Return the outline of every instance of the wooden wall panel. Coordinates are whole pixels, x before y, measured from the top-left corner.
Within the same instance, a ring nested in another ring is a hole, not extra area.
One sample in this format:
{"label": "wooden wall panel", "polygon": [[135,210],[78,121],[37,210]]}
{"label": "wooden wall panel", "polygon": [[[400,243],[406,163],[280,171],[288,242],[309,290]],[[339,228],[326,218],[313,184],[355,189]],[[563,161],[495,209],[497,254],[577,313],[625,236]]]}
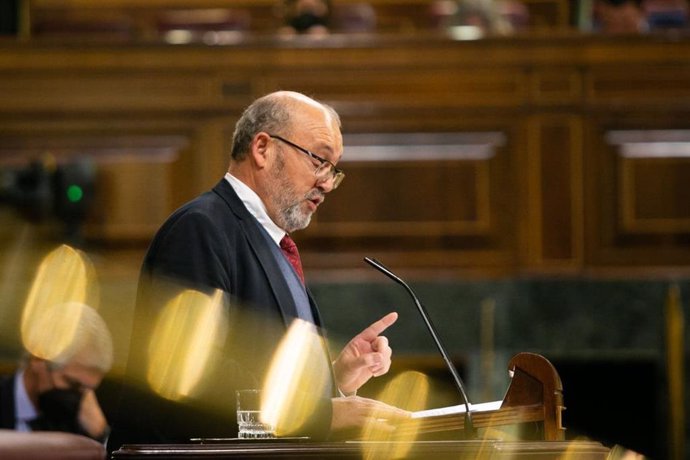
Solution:
{"label": "wooden wall panel", "polygon": [[582,98],[583,92],[582,87],[583,85],[581,73],[576,69],[567,67],[562,69],[547,68],[538,70],[530,73],[530,99],[541,105],[552,105],[575,104]]}
{"label": "wooden wall panel", "polygon": [[143,104],[148,108],[174,110],[190,109],[214,105],[219,99],[221,87],[212,79],[198,73],[160,73],[138,72],[136,78],[131,78],[131,72],[114,70],[94,71],[85,70],[76,79],[73,71],[40,73],[13,72],[3,76],[0,88],[0,97],[6,110],[26,111],[77,110],[109,110],[128,111],[141,109]]}
{"label": "wooden wall panel", "polygon": [[690,158],[671,159],[667,158],[633,160],[621,158],[619,170],[620,183],[619,196],[621,220],[620,225],[622,233],[647,233],[670,234],[678,232],[690,233],[690,188],[686,187],[690,174]]}
{"label": "wooden wall panel", "polygon": [[[101,239],[113,241],[144,239],[156,231],[160,224],[167,216],[167,211],[171,205],[170,193],[172,185],[170,180],[169,161],[147,161],[143,159],[132,159],[114,163],[99,164],[97,202],[110,204],[106,207],[95,207],[91,219],[86,229],[86,233]],[[121,180],[126,177],[126,181]]]}
{"label": "wooden wall panel", "polygon": [[583,206],[582,199],[582,125],[577,117],[548,115],[550,116],[536,116],[530,120],[528,127],[529,133],[527,147],[528,151],[527,184],[528,195],[527,204],[527,227],[526,258],[531,266],[536,268],[577,269],[581,267],[582,259]]}
{"label": "wooden wall panel", "polygon": [[602,134],[588,172],[597,178],[591,184],[588,206],[591,218],[588,228],[588,253],[593,264],[614,265],[622,263],[641,266],[648,265],[676,265],[690,255],[690,196],[685,185],[690,174],[690,130],[626,129],[604,129],[595,131]]}
{"label": "wooden wall panel", "polygon": [[[395,266],[496,275],[521,271],[577,271],[627,267],[690,266],[686,177],[689,171],[687,158],[667,150],[664,157],[630,155],[631,145],[648,146],[650,136],[689,131],[690,39],[679,37],[574,37],[569,35],[458,42],[439,36],[331,37],[315,42],[283,42],[271,39],[251,39],[235,46],[87,45],[0,42],[0,164],[15,164],[42,149],[86,153],[101,158],[99,204],[87,230],[95,243],[129,242],[143,246],[159,223],[177,206],[213,185],[226,170],[233,126],[242,109],[258,96],[279,88],[301,90],[333,105],[342,116],[346,148],[342,166],[349,173],[343,188],[330,195],[309,229],[299,235],[308,264],[323,270],[360,267],[362,255],[384,254]],[[642,140],[619,141],[609,133],[639,132]],[[653,139],[655,151],[688,139]],[[168,157],[149,156],[153,146],[171,152]]]}
{"label": "wooden wall panel", "polygon": [[6,170],[19,171],[25,170],[31,162],[41,162],[49,173],[56,167],[85,159],[94,163],[96,173],[94,201],[84,228],[84,236],[102,241],[147,241],[168,214],[174,202],[172,175],[174,164],[178,162],[189,142],[185,137],[166,135],[133,135],[127,132],[105,135],[86,131],[43,135],[14,133],[10,135],[0,132],[5,144],[0,150],[0,167]]}
{"label": "wooden wall panel", "polygon": [[619,181],[618,194],[620,232],[627,234],[665,234],[690,233],[690,188],[685,186],[690,176],[690,130],[636,130],[608,132],[607,140],[616,147],[617,172]]}
{"label": "wooden wall panel", "polygon": [[690,65],[686,63],[671,65],[665,63],[655,64],[650,60],[648,64],[626,66],[626,71],[622,72],[620,66],[594,66],[587,74],[586,83],[586,96],[591,104],[610,106],[640,106],[664,104],[668,107],[679,106],[684,107],[690,95]]}
{"label": "wooden wall panel", "polygon": [[319,95],[333,101],[368,105],[375,104],[380,107],[403,107],[408,110],[420,107],[459,107],[496,106],[511,107],[526,100],[527,91],[524,73],[517,69],[510,72],[500,73],[488,68],[477,68],[469,69],[462,67],[451,67],[442,72],[432,69],[427,70],[419,67],[398,68],[394,73],[390,68],[351,69],[347,71],[347,78],[343,78],[342,70],[333,71],[322,70],[317,73],[297,74],[293,72],[287,73],[276,73],[270,86],[274,88],[282,86]]}
{"label": "wooden wall panel", "polygon": [[[502,173],[509,162],[508,151],[504,148],[505,136],[499,132],[465,133],[367,134],[345,136],[346,154],[340,165],[347,173],[346,180],[338,190],[327,197],[327,203],[317,214],[312,225],[297,237],[303,242],[354,254],[370,251],[385,252],[388,258],[395,257],[405,260],[409,266],[435,264],[434,257],[420,257],[419,252],[446,252],[446,266],[466,266],[470,263],[493,265],[491,260],[452,258],[450,254],[465,251],[484,251],[505,261],[513,258],[514,245],[511,241],[512,215],[504,210],[509,206],[504,191],[512,188],[510,178]],[[350,257],[343,257],[343,263],[349,263]]]}

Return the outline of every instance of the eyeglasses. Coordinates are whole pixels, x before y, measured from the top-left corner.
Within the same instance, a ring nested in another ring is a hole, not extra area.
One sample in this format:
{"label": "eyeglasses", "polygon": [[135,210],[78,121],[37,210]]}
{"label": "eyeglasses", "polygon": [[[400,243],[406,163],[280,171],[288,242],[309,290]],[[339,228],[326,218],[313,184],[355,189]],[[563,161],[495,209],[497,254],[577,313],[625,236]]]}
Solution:
{"label": "eyeglasses", "polygon": [[281,141],[314,159],[320,163],[314,172],[317,180],[324,181],[332,179],[332,189],[336,189],[341,183],[345,176],[344,172],[336,167],[332,162],[278,135],[269,134],[270,137]]}

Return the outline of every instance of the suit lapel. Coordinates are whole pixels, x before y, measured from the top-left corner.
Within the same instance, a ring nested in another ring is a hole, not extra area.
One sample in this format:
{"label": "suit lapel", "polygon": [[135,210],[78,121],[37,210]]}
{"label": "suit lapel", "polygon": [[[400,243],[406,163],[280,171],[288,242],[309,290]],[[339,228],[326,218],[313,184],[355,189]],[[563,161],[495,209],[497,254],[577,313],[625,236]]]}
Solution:
{"label": "suit lapel", "polygon": [[297,315],[297,310],[290,290],[270,249],[262,232],[260,225],[247,209],[227,181],[223,178],[213,189],[228,205],[231,210],[239,220],[240,226],[250,246],[265,274],[280,311],[286,327]]}
{"label": "suit lapel", "polygon": [[[237,216],[246,238],[250,245],[259,263],[262,267],[280,310],[286,328],[288,328],[292,320],[297,317],[297,310],[292,295],[280,269],[262,233],[260,225],[246,208],[226,179],[222,179],[213,190],[226,202],[233,213]],[[337,396],[334,371],[330,363],[332,361],[324,332],[321,326],[321,318],[316,304],[311,293],[307,288],[307,294],[314,320],[321,337],[324,356],[327,361],[331,379],[331,396]]]}

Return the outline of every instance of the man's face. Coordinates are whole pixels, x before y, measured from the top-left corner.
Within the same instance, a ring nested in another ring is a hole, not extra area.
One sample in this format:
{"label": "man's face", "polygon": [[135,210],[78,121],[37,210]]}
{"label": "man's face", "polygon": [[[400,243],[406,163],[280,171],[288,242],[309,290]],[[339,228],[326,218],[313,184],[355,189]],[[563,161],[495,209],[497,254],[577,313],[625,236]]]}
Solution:
{"label": "man's face", "polygon": [[[276,156],[270,170],[270,185],[267,207],[277,225],[288,233],[305,228],[309,225],[312,215],[325,198],[325,194],[332,190],[332,181],[318,181],[315,175],[316,168],[320,165],[319,161],[277,139],[273,139],[273,146]],[[337,126],[321,110],[306,105],[304,111],[295,116],[295,126],[291,132],[285,135],[289,140],[326,159],[335,164],[342,154],[342,137]]]}
{"label": "man's face", "polygon": [[32,422],[32,428],[40,430],[72,431],[77,424],[81,406],[86,397],[92,394],[101,382],[104,374],[100,371],[74,362],[59,366],[37,358],[31,358],[27,375],[31,376],[27,389],[39,412],[40,416]]}
{"label": "man's face", "polygon": [[55,389],[62,390],[77,390],[82,393],[87,390],[95,390],[100,384],[104,376],[104,373],[94,368],[80,364],[77,362],[69,362],[63,365],[57,365],[36,357],[31,357],[28,365],[32,383],[30,385],[32,393],[41,393]]}
{"label": "man's face", "polygon": [[62,389],[77,390],[81,392],[88,390],[95,390],[99,385],[103,379],[103,375],[100,371],[74,363],[68,363],[65,365],[51,370],[53,384],[56,389]]}

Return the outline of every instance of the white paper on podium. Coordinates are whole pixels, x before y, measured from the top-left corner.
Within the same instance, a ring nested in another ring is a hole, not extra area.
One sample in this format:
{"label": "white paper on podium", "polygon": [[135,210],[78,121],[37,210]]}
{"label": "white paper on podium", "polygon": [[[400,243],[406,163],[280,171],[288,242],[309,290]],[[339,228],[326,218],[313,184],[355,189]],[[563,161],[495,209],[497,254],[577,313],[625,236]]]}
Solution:
{"label": "white paper on podium", "polygon": [[[436,416],[455,414],[465,413],[466,409],[464,404],[451,406],[414,412],[412,413],[411,418],[422,418]],[[494,401],[476,404],[469,404],[471,413],[495,410],[499,409],[503,401],[499,400],[500,401]]]}

